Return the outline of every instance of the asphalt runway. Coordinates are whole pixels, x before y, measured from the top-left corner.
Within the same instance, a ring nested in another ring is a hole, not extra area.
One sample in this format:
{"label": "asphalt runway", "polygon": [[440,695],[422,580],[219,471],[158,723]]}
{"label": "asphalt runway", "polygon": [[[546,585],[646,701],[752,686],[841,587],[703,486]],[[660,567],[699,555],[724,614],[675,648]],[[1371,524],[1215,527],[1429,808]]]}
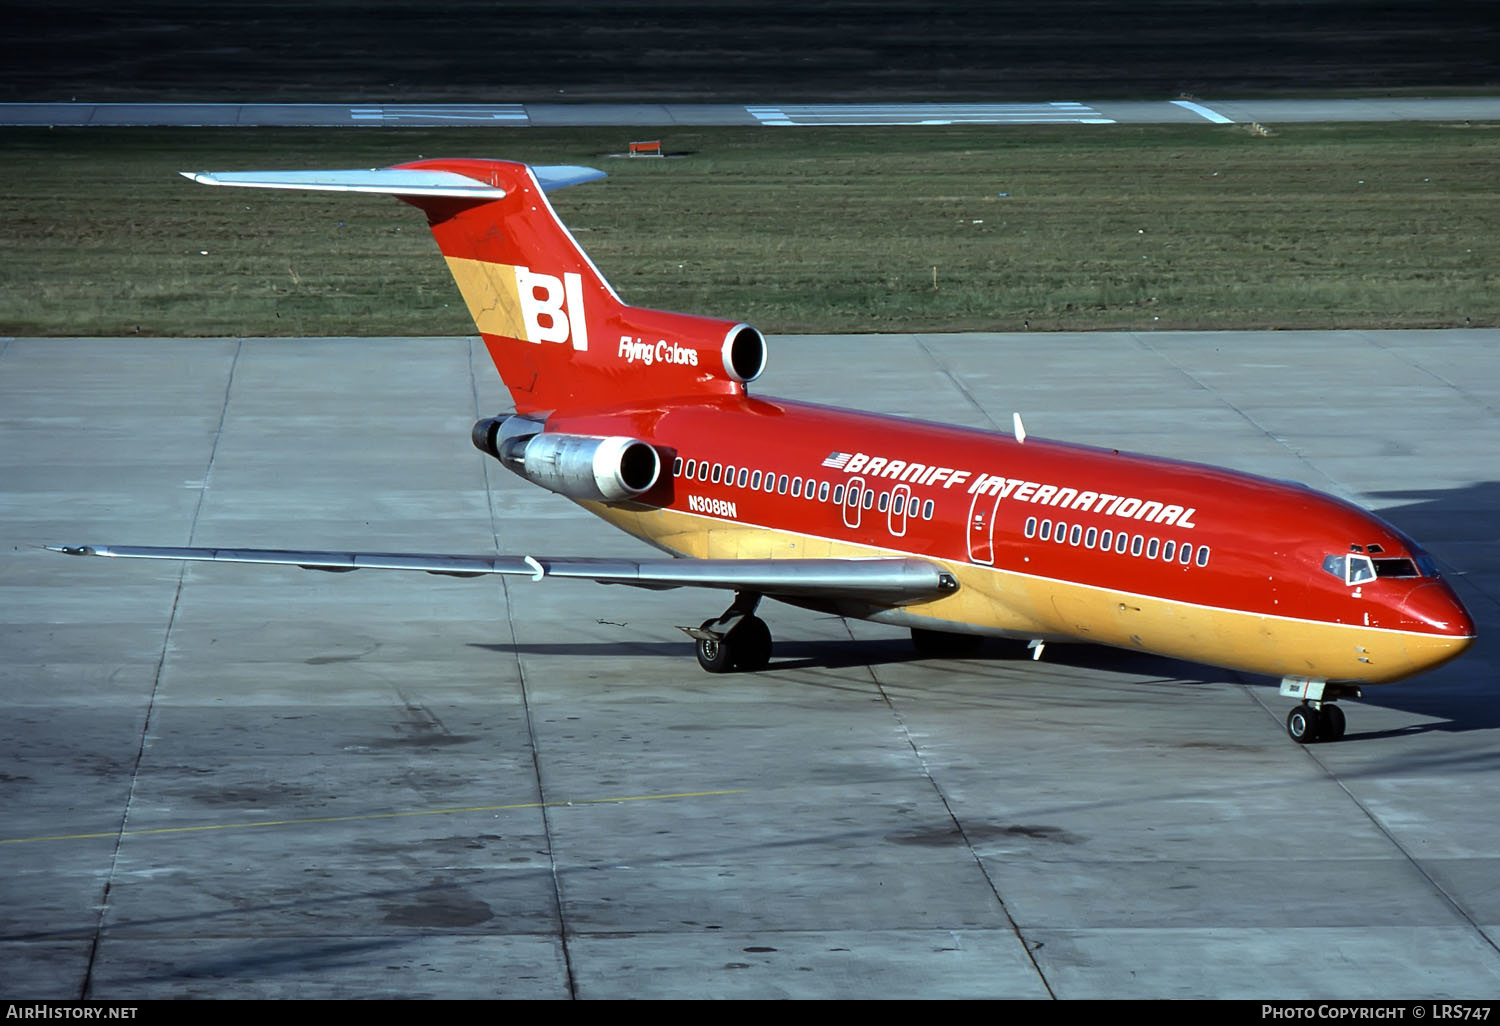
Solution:
{"label": "asphalt runway", "polygon": [[1500,97],[1313,99],[1110,101],[1061,101],[1026,103],[840,103],[775,105],[624,103],[378,104],[288,103],[0,103],[0,126],[320,126],[324,127],[545,126],[611,126],[764,125],[769,126],[1007,124],[1200,124],[1320,122],[1500,120]]}
{"label": "asphalt runway", "polygon": [[1304,481],[1369,504],[1427,544],[1476,616],[1482,639],[1460,662],[1348,704],[1349,738],[1304,749],[1287,740],[1276,682],[1112,650],[1050,645],[1042,662],[919,660],[901,631],[775,606],[764,610],[778,641],[771,669],[756,675],[706,676],[674,624],[696,623],[724,606],[718,592],[643,592],[578,583],[81,560],[40,550],[57,542],[625,555],[640,547],[473,451],[470,423],[506,406],[483,349],[470,339],[0,339],[0,685],[6,710],[0,747],[0,987],[10,999],[218,997],[681,998],[697,997],[1462,998],[1500,993],[1500,701],[1494,688],[1500,607],[1499,331],[1133,333],[775,337],[763,392],[1008,430],[1015,409],[1034,434],[1196,459]]}

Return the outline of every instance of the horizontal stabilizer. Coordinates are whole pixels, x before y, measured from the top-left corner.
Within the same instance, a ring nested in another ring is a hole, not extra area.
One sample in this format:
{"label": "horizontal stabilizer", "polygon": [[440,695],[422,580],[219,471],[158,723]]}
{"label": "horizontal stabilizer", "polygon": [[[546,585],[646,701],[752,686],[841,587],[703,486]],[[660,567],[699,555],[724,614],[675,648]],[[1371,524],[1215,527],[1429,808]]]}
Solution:
{"label": "horizontal stabilizer", "polygon": [[957,590],[955,577],[938,565],[915,558],[748,560],[678,559],[632,560],[564,557],[486,556],[178,547],[105,546],[56,546],[46,548],[71,555],[283,565],[334,572],[374,569],[403,570],[462,577],[492,574],[579,579],[657,589],[700,587],[746,591],[775,596],[860,598],[873,601],[902,602],[938,596]]}
{"label": "horizontal stabilizer", "polygon": [[[185,177],[202,184],[225,186],[314,191],[366,193],[405,196],[449,197],[482,200],[500,199],[506,195],[505,189],[453,171],[394,167],[388,168],[333,170],[220,172],[179,172]],[[606,177],[604,172],[583,166],[535,166],[530,169],[543,189],[549,191]]]}

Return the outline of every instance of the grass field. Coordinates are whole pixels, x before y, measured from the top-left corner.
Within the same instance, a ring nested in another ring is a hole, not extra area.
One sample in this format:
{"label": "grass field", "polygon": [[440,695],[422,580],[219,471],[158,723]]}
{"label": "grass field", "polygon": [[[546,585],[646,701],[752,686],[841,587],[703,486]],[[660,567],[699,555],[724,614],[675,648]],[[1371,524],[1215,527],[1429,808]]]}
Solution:
{"label": "grass field", "polygon": [[0,138],[0,333],[15,335],[224,335],[469,334],[474,331],[418,212],[391,199],[207,189],[177,177],[176,170],[371,166],[442,154],[602,166],[611,179],[557,193],[554,204],[619,292],[636,304],[746,319],[771,332],[834,331],[1409,327],[1500,324],[1499,125],[1312,125],[1281,128],[1264,137],[1240,127],[972,127],[793,130],[730,128],[668,131],[666,161],[612,159],[629,137],[621,129],[403,130],[5,130]]}

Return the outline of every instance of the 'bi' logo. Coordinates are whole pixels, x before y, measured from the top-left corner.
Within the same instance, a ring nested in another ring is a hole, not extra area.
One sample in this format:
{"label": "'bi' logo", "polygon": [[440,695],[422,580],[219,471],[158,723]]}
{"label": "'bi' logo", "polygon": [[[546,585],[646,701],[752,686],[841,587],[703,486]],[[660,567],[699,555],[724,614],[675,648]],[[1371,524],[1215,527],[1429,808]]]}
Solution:
{"label": "'bi' logo", "polygon": [[555,276],[532,272],[528,267],[516,266],[515,270],[526,340],[534,343],[549,342],[564,343],[570,341],[576,351],[588,350],[587,327],[583,301],[581,275],[565,271],[560,282]]}

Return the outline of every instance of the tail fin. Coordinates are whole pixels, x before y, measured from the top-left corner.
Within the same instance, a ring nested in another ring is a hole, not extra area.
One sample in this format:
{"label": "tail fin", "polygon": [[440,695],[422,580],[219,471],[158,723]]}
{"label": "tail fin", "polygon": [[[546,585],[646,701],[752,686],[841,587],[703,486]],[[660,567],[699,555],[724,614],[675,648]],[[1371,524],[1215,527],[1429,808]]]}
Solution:
{"label": "tail fin", "polygon": [[444,158],[370,170],[183,174],[205,184],[390,194],[422,209],[479,331],[520,414],[536,414],[608,407],[673,396],[740,394],[765,366],[765,342],[756,328],[735,322],[631,307],[624,304],[553,211],[545,192],[603,177],[605,173],[584,167],[531,167],[517,162]]}

